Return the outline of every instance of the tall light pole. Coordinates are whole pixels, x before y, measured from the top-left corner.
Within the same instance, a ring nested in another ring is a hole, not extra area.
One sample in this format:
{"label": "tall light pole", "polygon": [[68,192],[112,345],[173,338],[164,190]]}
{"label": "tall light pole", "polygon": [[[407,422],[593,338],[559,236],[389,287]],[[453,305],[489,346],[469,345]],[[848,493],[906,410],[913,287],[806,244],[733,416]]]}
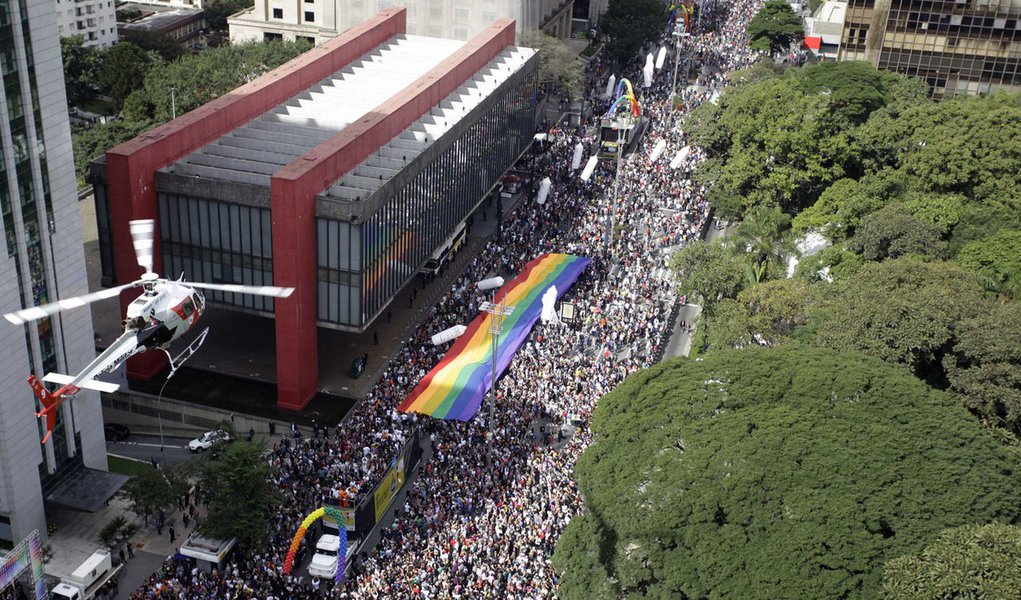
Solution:
{"label": "tall light pole", "polygon": [[493,449],[495,437],[496,417],[496,411],[495,402],[497,386],[497,362],[499,337],[502,332],[503,323],[507,316],[512,315],[516,307],[506,305],[505,300],[496,305],[495,298],[496,291],[503,285],[504,281],[502,277],[495,277],[478,282],[477,286],[480,291],[493,291],[493,302],[483,302],[480,309],[490,315],[491,350],[492,374],[491,388],[489,392],[489,404],[487,412],[488,464],[492,468],[493,460]]}
{"label": "tall light pole", "polygon": [[172,104],[172,119],[176,119],[176,87],[170,87]]}
{"label": "tall light pole", "polygon": [[679,59],[682,38],[683,40],[691,35],[687,32],[681,32],[677,26],[671,34],[676,38],[676,43],[675,66],[671,91],[672,98],[670,99],[673,105],[676,94],[676,91],[678,69],[680,62],[680,57]]}

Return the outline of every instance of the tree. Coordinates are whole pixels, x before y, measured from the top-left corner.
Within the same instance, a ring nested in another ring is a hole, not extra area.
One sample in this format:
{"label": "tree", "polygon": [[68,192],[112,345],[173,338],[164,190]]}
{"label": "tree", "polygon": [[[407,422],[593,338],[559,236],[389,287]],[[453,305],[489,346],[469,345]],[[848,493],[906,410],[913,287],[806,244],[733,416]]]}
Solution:
{"label": "tree", "polygon": [[147,75],[141,88],[135,91],[125,103],[124,112],[126,118],[138,121],[153,120],[160,123],[170,120],[176,107],[176,115],[183,114],[217,98],[289,61],[312,47],[306,40],[294,42],[257,42],[225,46],[193,55],[184,56],[173,62],[155,68]]}
{"label": "tree", "polygon": [[980,416],[984,422],[1004,427],[1017,434],[1021,434],[1021,307],[1015,301],[980,307],[957,327],[953,350],[946,355],[944,362],[951,390],[957,393],[965,405]]}
{"label": "tree", "polygon": [[733,244],[738,251],[746,253],[755,266],[769,261],[782,262],[785,256],[791,249],[784,246],[782,239],[785,233],[789,229],[791,221],[790,216],[781,211],[779,207],[770,207],[760,205],[752,208],[738,226],[733,237]]}
{"label": "tree", "polygon": [[69,106],[75,106],[93,96],[95,92],[94,82],[96,81],[99,68],[99,55],[95,49],[84,46],[84,37],[80,35],[60,37],[67,101]]}
{"label": "tree", "polygon": [[1021,570],[1017,569],[1021,561],[1021,528],[1015,525],[992,523],[985,525],[966,525],[946,530],[920,553],[899,557],[888,561],[884,569],[883,589],[888,600],[924,600],[934,598],[1021,598]]}
{"label": "tree", "polygon": [[867,264],[852,277],[833,284],[820,304],[823,310],[814,312],[810,319],[816,331],[815,344],[838,350],[856,350],[892,362],[909,366],[917,376],[940,386],[946,385],[942,359],[953,347],[958,326],[965,319],[989,307],[975,276],[952,264],[943,262],[923,262],[914,258],[901,258]]}
{"label": "tree", "polygon": [[700,298],[704,312],[711,315],[717,301],[723,298],[733,298],[741,288],[744,277],[744,269],[741,261],[732,255],[730,251],[718,243],[712,243],[699,240],[690,244],[672,257],[670,266],[679,282],[679,292],[691,298]]}
{"label": "tree", "polygon": [[764,3],[760,9],[748,24],[747,29],[750,40],[750,48],[757,50],[767,52],[774,55],[784,52],[804,36],[804,27],[800,19],[785,0],[771,0]]}
{"label": "tree", "polygon": [[206,21],[210,29],[216,31],[228,31],[227,18],[232,15],[254,5],[254,0],[221,0],[208,7],[205,9],[206,15]]}
{"label": "tree", "polygon": [[561,575],[560,596],[566,600],[637,597],[664,598],[869,598],[879,596],[884,561],[920,550],[944,529],[978,521],[1021,521],[1021,476],[1015,453],[942,392],[930,389],[903,370],[870,357],[789,344],[775,348],[750,348],[707,354],[698,361],[678,358],[638,372],[600,400],[592,420],[594,440],[574,469],[585,510],[572,520],[558,543],[552,562]]}
{"label": "tree", "polygon": [[227,446],[219,460],[207,463],[203,472],[200,487],[208,509],[207,515],[198,521],[198,529],[204,535],[219,539],[237,538],[242,545],[249,548],[262,548],[269,540],[275,505],[280,499],[279,492],[270,480],[271,470],[262,455],[264,450],[262,443],[238,441]]}
{"label": "tree", "polygon": [[123,489],[126,495],[132,512],[139,516],[147,518],[154,515],[159,511],[169,509],[176,505],[179,499],[188,489],[188,481],[182,469],[158,469],[148,470],[131,478],[125,485]]}
{"label": "tree", "polygon": [[961,249],[957,257],[957,262],[966,269],[977,274],[979,279],[988,290],[1008,295],[1016,299],[1021,299],[1021,231],[1013,230],[1000,230],[989,237],[966,244]]}
{"label": "tree", "polygon": [[584,91],[584,67],[576,52],[572,51],[563,40],[536,30],[523,33],[520,39],[520,45],[537,49],[540,57],[539,78],[540,84],[549,91],[556,91],[563,95],[573,99],[579,98]]}
{"label": "tree", "polygon": [[634,58],[645,44],[656,41],[660,36],[668,19],[666,4],[658,0],[610,0],[600,22],[600,31],[610,38],[606,45],[606,54],[619,66],[625,65]]}
{"label": "tree", "polygon": [[865,260],[876,261],[912,254],[932,258],[945,258],[947,253],[946,244],[940,237],[940,233],[933,223],[914,216],[903,205],[891,204],[863,218],[853,237],[849,240],[848,247],[852,250],[861,254]]}
{"label": "tree", "polygon": [[148,121],[115,120],[104,124],[99,123],[87,128],[75,128],[72,133],[72,142],[78,188],[85,188],[91,161],[122,142],[129,140],[146,131],[152,127],[152,123]]}
{"label": "tree", "polygon": [[738,301],[746,311],[749,329],[752,335],[769,345],[775,345],[791,337],[795,328],[805,323],[809,318],[811,306],[816,302],[816,294],[812,287],[802,279],[777,279],[752,286],[741,291],[738,295]]}
{"label": "tree", "polygon": [[153,52],[159,55],[163,62],[171,62],[185,55],[185,48],[173,38],[166,34],[157,32],[136,30],[127,30],[121,38],[121,42],[126,41],[134,44],[148,52]]}
{"label": "tree", "polygon": [[133,91],[141,87],[146,76],[152,68],[159,60],[157,55],[153,54],[130,42],[121,42],[103,52],[102,65],[99,78],[99,85],[113,101],[118,110],[122,107],[125,101]]}
{"label": "tree", "polygon": [[863,218],[884,206],[902,191],[904,183],[900,174],[889,169],[875,174],[869,174],[859,180],[844,178],[836,181],[822,192],[817,201],[796,216],[791,224],[796,232],[817,231],[834,242],[840,241],[852,237]]}
{"label": "tree", "polygon": [[748,315],[743,305],[736,300],[727,298],[717,302],[712,318],[707,315],[703,317],[703,327],[707,332],[705,339],[706,346],[705,351],[710,352],[735,348],[742,348],[757,343],[751,335]]}

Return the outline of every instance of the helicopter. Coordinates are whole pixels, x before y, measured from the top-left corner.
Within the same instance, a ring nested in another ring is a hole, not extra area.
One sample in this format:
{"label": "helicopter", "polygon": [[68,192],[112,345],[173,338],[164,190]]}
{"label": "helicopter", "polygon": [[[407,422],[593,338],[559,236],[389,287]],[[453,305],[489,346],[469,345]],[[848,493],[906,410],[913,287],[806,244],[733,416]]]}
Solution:
{"label": "helicopter", "polygon": [[[12,312],[2,315],[15,326],[48,317],[61,311],[80,307],[104,299],[111,298],[130,288],[142,288],[142,293],[127,306],[122,324],[124,333],[75,376],[49,372],[40,380],[33,374],[27,376],[28,383],[44,408],[35,415],[45,419],[46,434],[41,443],[48,441],[55,426],[57,409],[65,399],[69,399],[84,388],[109,393],[117,390],[120,385],[95,379],[101,375],[112,372],[132,356],[150,350],[162,351],[168,356],[171,369],[168,379],[203,344],[209,328],[203,330],[175,357],[170,355],[169,345],[195,327],[206,307],[204,295],[198,290],[213,290],[285,298],[291,295],[295,288],[187,282],[181,277],[177,280],[163,278],[153,271],[153,256],[155,221],[151,219],[129,221],[133,245],[138,263],[145,271],[137,281],[96,292]],[[60,385],[54,392],[48,391],[42,381]]]}

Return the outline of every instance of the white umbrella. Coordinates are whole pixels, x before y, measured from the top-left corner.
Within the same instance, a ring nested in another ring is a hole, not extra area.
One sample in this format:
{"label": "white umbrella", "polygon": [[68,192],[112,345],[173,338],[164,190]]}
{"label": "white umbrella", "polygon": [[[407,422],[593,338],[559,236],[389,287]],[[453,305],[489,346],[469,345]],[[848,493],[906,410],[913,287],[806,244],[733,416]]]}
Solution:
{"label": "white umbrella", "polygon": [[542,205],[544,204],[550,191],[552,183],[549,177],[546,177],[541,180],[536,200],[537,204]]}
{"label": "white umbrella", "polygon": [[580,142],[575,145],[571,166],[571,170],[575,171],[580,167],[583,156],[584,151],[583,144]]}
{"label": "white umbrella", "polygon": [[665,139],[660,139],[654,147],[650,155],[650,162],[654,163],[661,157],[664,152],[666,148],[666,143]]}
{"label": "white umbrella", "polygon": [[665,62],[667,52],[667,48],[664,46],[660,48],[660,49],[655,62],[655,69],[662,69]]}
{"label": "white umbrella", "polygon": [[587,182],[592,175],[597,165],[598,159],[594,154],[589,160],[582,172],[580,177],[583,181]]}

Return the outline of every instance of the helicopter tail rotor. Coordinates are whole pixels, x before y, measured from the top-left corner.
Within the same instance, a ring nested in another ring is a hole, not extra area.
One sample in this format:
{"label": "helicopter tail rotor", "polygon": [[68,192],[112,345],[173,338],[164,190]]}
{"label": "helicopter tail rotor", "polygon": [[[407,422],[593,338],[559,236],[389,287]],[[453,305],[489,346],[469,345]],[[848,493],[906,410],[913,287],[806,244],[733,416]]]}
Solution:
{"label": "helicopter tail rotor", "polygon": [[154,229],[155,227],[153,219],[131,220],[129,226],[138,264],[144,268],[146,273],[153,273]]}

